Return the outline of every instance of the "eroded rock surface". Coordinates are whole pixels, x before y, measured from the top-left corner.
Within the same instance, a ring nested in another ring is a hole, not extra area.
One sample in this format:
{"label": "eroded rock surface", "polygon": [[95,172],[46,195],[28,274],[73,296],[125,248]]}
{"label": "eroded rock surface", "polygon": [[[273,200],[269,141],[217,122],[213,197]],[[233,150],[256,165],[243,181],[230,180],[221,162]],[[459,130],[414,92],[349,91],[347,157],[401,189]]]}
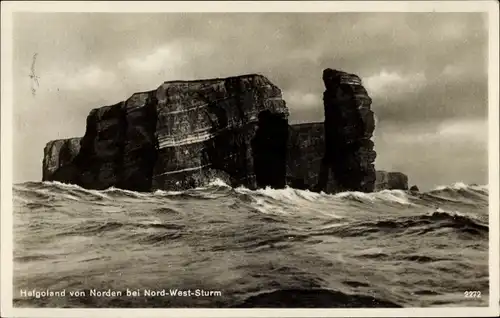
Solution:
{"label": "eroded rock surface", "polygon": [[78,172],[74,166],[73,161],[79,153],[81,138],[72,138],[68,139],[64,139],[54,140],[47,143],[44,149],[43,165],[43,169],[42,173],[44,181],[58,181],[73,180]]}
{"label": "eroded rock surface", "polygon": [[70,165],[80,173],[61,177],[56,167],[63,168],[55,162],[46,166],[44,160],[44,180],[56,180],[80,185],[86,188],[103,189],[113,186],[138,191],[148,191],[156,189],[185,189],[201,186],[215,178],[220,178],[232,185],[243,185],[253,189],[260,184],[279,186],[285,185],[285,175],[277,177],[285,168],[284,154],[270,157],[269,152],[286,152],[288,110],[281,96],[281,91],[266,78],[259,75],[246,75],[221,79],[166,82],[154,91],[135,94],[124,102],[92,110],[87,119],[87,125],[79,153],[73,159]]}
{"label": "eroded rock surface", "polygon": [[322,164],[325,153],[325,135],[324,123],[306,123],[304,124],[298,124],[290,126],[290,133],[289,150],[290,154],[287,161],[287,184],[291,187],[299,189],[308,189],[314,191],[323,191],[327,193],[337,192],[335,185],[335,180],[329,177],[324,187],[320,189],[318,187],[321,173],[329,173],[322,170]]}
{"label": "eroded rock surface", "polygon": [[353,191],[370,192],[374,190],[375,182],[375,170],[374,163],[377,153],[373,150],[374,144],[371,139],[375,126],[374,115],[370,108],[372,100],[363,86],[360,78],[356,75],[326,68],[323,73],[323,79],[326,89],[323,95],[325,115],[324,125],[325,129],[325,153],[322,164],[318,186],[318,190],[326,189],[329,180],[333,179],[337,191]]}
{"label": "eroded rock surface", "polygon": [[[375,189],[376,191],[387,190],[408,190],[408,176],[400,172],[376,171],[376,184]],[[412,189],[418,191],[418,188]]]}
{"label": "eroded rock surface", "polygon": [[[243,186],[253,189],[260,187],[282,188],[287,185],[295,188],[326,192],[353,191],[372,192],[375,188],[375,169],[373,163],[376,156],[371,139],[375,126],[370,99],[358,76],[330,69],[323,71],[325,119],[323,123],[311,123],[289,126],[288,111],[280,89],[263,76],[254,74],[218,79],[165,82],[155,90],[135,94],[125,101],[109,106],[93,109],[88,116],[85,135],[81,138],[50,141],[45,148],[43,167],[43,180],[53,180],[76,184],[86,188],[99,189],[115,187],[137,191],[168,190],[180,190],[202,186],[217,177],[232,186]],[[388,181],[380,181],[382,187],[401,186],[392,174]]]}
{"label": "eroded rock surface", "polygon": [[414,186],[411,186],[409,190],[412,192],[418,192],[420,191],[417,185],[412,185]]}

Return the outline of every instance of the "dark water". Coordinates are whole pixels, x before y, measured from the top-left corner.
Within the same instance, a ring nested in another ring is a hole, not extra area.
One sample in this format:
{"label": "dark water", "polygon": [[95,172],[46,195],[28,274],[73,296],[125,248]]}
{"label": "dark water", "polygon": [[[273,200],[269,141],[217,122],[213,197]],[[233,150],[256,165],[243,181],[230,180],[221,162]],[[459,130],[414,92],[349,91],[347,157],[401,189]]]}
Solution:
{"label": "dark water", "polygon": [[[181,192],[138,193],[114,189],[95,191],[58,183],[27,183],[14,186],[14,306],[27,307],[342,307],[488,306],[488,191],[486,186],[468,186],[459,184],[412,196],[404,191],[384,191],[370,194],[350,193],[327,195],[292,189],[251,191],[244,188],[231,189],[218,180],[205,188]],[[191,296],[144,295],[145,290],[172,292],[176,289],[192,292]],[[32,297],[20,291],[66,292],[60,295]],[[122,296],[90,296],[90,290],[123,292]],[[464,291],[480,291],[481,297],[464,297]],[[139,296],[127,296],[126,289],[140,292]],[[80,296],[68,294],[77,291],[86,293]]]}

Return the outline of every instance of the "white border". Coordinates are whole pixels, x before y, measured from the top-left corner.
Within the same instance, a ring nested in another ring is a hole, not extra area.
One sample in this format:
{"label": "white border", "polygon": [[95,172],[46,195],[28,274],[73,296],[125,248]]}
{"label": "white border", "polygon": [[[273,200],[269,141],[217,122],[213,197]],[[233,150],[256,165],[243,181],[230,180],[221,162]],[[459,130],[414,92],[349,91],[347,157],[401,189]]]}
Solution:
{"label": "white border", "polygon": [[[348,316],[353,317],[405,317],[428,316],[438,317],[453,316],[459,317],[490,316],[498,316],[500,295],[499,290],[499,228],[500,224],[499,211],[499,43],[499,22],[498,1],[382,1],[286,1],[260,2],[256,1],[212,2],[205,1],[187,2],[65,2],[61,1],[41,2],[1,2],[1,9],[1,106],[1,201],[1,288],[1,317],[103,317],[107,316],[134,317],[312,317]],[[489,198],[489,266],[490,280],[489,307],[415,308],[393,309],[47,309],[43,308],[29,309],[12,308],[12,276],[13,272],[12,255],[12,148],[12,13],[17,11],[44,12],[329,12],[487,12],[489,25]]]}

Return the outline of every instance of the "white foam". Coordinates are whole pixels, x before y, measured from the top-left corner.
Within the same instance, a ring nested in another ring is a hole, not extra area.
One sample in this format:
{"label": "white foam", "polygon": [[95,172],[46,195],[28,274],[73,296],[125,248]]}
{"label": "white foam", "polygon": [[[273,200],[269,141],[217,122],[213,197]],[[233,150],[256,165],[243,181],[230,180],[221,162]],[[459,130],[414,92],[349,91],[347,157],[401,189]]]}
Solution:
{"label": "white foam", "polygon": [[112,187],[109,188],[104,190],[103,193],[116,192],[121,193],[119,192],[124,193],[137,197],[145,197],[149,195],[150,194],[144,193],[142,193],[129,190]]}
{"label": "white foam", "polygon": [[[253,190],[240,186],[234,190],[241,194],[250,195],[253,200],[252,206],[258,211],[267,214],[294,215],[308,214],[321,215],[332,218],[343,218],[334,213],[333,209],[331,200],[333,196],[328,194],[312,192],[308,190],[300,190],[287,187],[283,189],[274,189],[269,187]],[[325,209],[324,204],[328,201],[329,208]],[[280,203],[284,203],[288,207],[280,206]],[[271,201],[266,201],[266,198],[273,200]],[[319,207],[315,204],[323,205]]]}
{"label": "white foam", "polygon": [[231,187],[222,180],[223,179],[217,178],[213,180],[208,184],[208,186],[219,187],[225,187],[229,188]]}
{"label": "white foam", "polygon": [[256,190],[256,192],[260,194],[274,199],[280,201],[296,201],[300,200],[292,188],[288,187],[284,189],[275,189],[268,187],[265,188]]}
{"label": "white foam", "polygon": [[407,194],[402,190],[382,190],[382,191],[374,193],[377,199],[388,202],[393,202],[405,205],[411,205],[413,204],[409,202]]}
{"label": "white foam", "polygon": [[180,195],[184,193],[184,191],[167,191],[159,189],[157,191],[156,189],[153,193],[154,196],[173,196]]}
{"label": "white foam", "polygon": [[442,185],[438,186],[434,189],[431,191],[440,191],[448,189],[455,190],[464,190],[470,188],[472,188],[473,187],[462,182],[457,182],[447,186],[446,185]]}
{"label": "white foam", "polygon": [[467,214],[460,212],[456,210],[451,211],[442,209],[443,208],[438,207],[436,210],[428,214],[430,216],[435,213],[442,213],[447,214],[453,217],[457,217],[457,216],[466,218],[473,219],[480,221],[480,219],[472,214]]}
{"label": "white foam", "polygon": [[43,181],[42,184],[45,185],[49,186],[52,185],[64,188],[71,189],[85,189],[75,184],[64,183],[57,181]]}
{"label": "white foam", "polygon": [[282,189],[275,189],[270,187],[262,188],[253,191],[248,189],[244,187],[239,187],[235,189],[238,192],[244,194],[257,194],[268,197],[275,200],[287,203],[300,203],[305,201],[312,202],[316,202],[324,197],[329,195],[321,193],[312,192],[308,190],[301,190],[295,189],[287,186]]}
{"label": "white foam", "polygon": [[322,198],[322,196],[326,195],[326,194],[322,192],[322,193],[311,192],[310,190],[299,190],[295,189],[296,194],[301,197],[308,201],[314,202],[315,201]]}
{"label": "white foam", "polygon": [[375,198],[371,195],[367,193],[355,191],[350,191],[346,192],[341,192],[334,195],[335,198],[356,199],[362,201],[368,201],[373,202]]}
{"label": "white foam", "polygon": [[264,214],[276,214],[287,215],[290,214],[280,207],[275,206],[267,203],[262,199],[257,197],[256,201],[253,206],[256,210]]}
{"label": "white foam", "polygon": [[343,192],[335,194],[334,197],[344,199],[351,199],[360,201],[368,203],[381,202],[392,203],[396,203],[404,205],[415,205],[410,202],[408,196],[406,192],[402,190],[382,190],[382,191],[370,193],[359,192],[357,191],[347,192]]}
{"label": "white foam", "polygon": [[109,199],[109,197],[103,193],[102,192],[102,191],[90,189],[86,189],[77,185],[73,184],[64,183],[56,181],[43,181],[42,184],[50,186],[52,185],[65,190],[76,190],[84,192],[92,195],[97,196],[104,198]]}

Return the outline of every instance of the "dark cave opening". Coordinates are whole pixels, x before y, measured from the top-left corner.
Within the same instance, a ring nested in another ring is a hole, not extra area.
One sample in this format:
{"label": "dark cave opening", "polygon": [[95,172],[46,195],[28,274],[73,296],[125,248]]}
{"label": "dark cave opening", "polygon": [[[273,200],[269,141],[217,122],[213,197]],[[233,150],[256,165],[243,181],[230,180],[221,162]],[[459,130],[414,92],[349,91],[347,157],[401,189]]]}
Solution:
{"label": "dark cave opening", "polygon": [[258,118],[258,127],[255,136],[252,140],[252,149],[254,161],[254,168],[257,185],[259,187],[285,188],[286,183],[286,171],[287,149],[288,134],[289,132],[287,119],[284,114],[270,112],[267,110],[259,113]]}

